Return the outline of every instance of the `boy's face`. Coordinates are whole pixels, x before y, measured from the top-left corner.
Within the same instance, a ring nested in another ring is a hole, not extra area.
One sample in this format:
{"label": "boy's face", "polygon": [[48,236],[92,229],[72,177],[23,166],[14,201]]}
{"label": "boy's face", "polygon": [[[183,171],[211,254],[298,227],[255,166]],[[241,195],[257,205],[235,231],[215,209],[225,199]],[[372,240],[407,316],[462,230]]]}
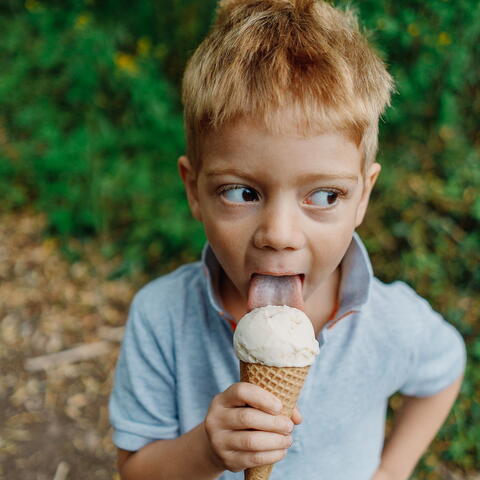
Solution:
{"label": "boy's face", "polygon": [[208,137],[204,144],[201,168],[196,176],[186,156],[179,159],[179,170],[186,187],[190,207],[194,217],[203,223],[210,244],[226,274],[230,292],[235,292],[237,301],[246,305],[250,280],[253,273],[277,275],[303,274],[303,301],[307,307],[310,300],[328,281],[339,265],[351,241],[354,230],[363,220],[371,190],[381,168],[376,162],[362,176],[361,154],[356,145],[342,134],[334,133],[305,137],[294,135],[273,135],[245,120]]}

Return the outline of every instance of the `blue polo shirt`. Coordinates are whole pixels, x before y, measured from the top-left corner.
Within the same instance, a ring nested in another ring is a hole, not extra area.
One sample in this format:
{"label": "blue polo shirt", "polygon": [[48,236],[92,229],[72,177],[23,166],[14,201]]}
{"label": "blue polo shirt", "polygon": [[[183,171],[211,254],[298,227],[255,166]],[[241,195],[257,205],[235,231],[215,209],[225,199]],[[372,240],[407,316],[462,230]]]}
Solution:
{"label": "blue polo shirt", "polygon": [[[386,284],[374,277],[368,255],[359,237],[355,234],[343,260],[337,315],[319,332],[320,352],[311,368],[297,405],[305,420],[293,432],[293,443],[286,457],[275,465],[270,480],[369,480],[379,464],[383,443],[388,398],[396,392],[418,397],[434,395],[451,384],[464,372],[466,360],[465,345],[459,333],[406,284],[401,282]],[[221,266],[207,243],[200,262],[188,264],[147,284],[137,293],[132,302],[117,367],[109,408],[115,446],[133,452],[158,439],[174,439],[203,422],[213,396],[239,381],[239,362],[234,353],[232,320],[222,307],[216,291]],[[243,473],[225,471],[220,480],[243,480]]]}

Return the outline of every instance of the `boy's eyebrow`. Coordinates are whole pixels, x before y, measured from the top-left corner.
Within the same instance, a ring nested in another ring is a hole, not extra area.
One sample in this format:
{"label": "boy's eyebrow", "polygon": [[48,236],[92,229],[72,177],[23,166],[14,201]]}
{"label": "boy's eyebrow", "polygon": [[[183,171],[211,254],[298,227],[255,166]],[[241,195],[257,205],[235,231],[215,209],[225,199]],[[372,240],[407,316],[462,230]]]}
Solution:
{"label": "boy's eyebrow", "polygon": [[329,173],[311,174],[306,174],[299,177],[299,181],[302,182],[320,180],[351,180],[358,184],[358,175],[352,174],[348,172],[338,172],[340,173],[335,173],[327,174]]}
{"label": "boy's eyebrow", "polygon": [[[310,181],[325,180],[351,180],[358,184],[358,175],[353,174],[348,172],[339,172],[337,173],[329,173],[307,174],[302,175],[298,177],[298,183]],[[222,175],[232,175],[246,178],[250,178],[254,179],[256,177],[246,172],[237,169],[231,168],[226,168],[224,169],[211,169],[206,171],[205,173],[207,177],[210,177]]]}
{"label": "boy's eyebrow", "polygon": [[219,168],[215,169],[211,169],[206,171],[205,173],[207,177],[217,176],[224,175],[245,176],[248,177],[249,175],[245,172],[232,168],[228,168],[222,169]]}

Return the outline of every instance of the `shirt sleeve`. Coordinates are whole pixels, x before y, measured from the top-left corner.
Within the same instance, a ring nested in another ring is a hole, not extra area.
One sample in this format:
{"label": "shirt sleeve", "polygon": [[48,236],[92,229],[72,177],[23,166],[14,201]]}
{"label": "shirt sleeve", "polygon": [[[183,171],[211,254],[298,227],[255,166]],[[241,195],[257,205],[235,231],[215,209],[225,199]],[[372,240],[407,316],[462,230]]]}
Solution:
{"label": "shirt sleeve", "polygon": [[411,351],[410,363],[407,377],[399,390],[404,395],[420,397],[426,397],[436,394],[450,385],[464,372],[466,364],[466,354],[465,343],[459,332],[450,324],[444,320],[442,316],[433,310],[427,301],[419,296],[405,284],[401,284],[405,295],[410,297],[410,303],[413,299],[415,304],[415,314],[407,321],[411,326],[411,335],[409,339],[413,347]]}
{"label": "shirt sleeve", "polygon": [[136,451],[154,440],[176,438],[178,434],[178,420],[175,396],[174,356],[169,318],[164,314],[155,312],[155,322],[162,322],[161,329],[156,325],[156,330],[162,332],[161,338],[155,336],[141,299],[141,295],[137,294],[131,304],[124,337],[116,369],[113,388],[109,402],[109,410],[110,422],[113,428],[113,443],[123,450]]}

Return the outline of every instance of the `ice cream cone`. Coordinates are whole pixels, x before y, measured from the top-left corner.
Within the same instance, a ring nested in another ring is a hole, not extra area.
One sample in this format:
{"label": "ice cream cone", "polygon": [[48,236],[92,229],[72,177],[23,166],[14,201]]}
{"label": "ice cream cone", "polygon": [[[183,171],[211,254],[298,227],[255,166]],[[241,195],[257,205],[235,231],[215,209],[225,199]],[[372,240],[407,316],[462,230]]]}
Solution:
{"label": "ice cream cone", "polygon": [[[257,385],[274,394],[282,403],[282,414],[291,419],[293,411],[309,370],[309,366],[301,367],[278,367],[240,361],[240,381]],[[245,470],[245,480],[268,480],[272,471],[273,465],[265,465],[263,466],[250,468]]]}
{"label": "ice cream cone", "polygon": [[249,468],[244,471],[244,480],[268,480],[271,474],[274,465],[265,465],[263,466]]}

